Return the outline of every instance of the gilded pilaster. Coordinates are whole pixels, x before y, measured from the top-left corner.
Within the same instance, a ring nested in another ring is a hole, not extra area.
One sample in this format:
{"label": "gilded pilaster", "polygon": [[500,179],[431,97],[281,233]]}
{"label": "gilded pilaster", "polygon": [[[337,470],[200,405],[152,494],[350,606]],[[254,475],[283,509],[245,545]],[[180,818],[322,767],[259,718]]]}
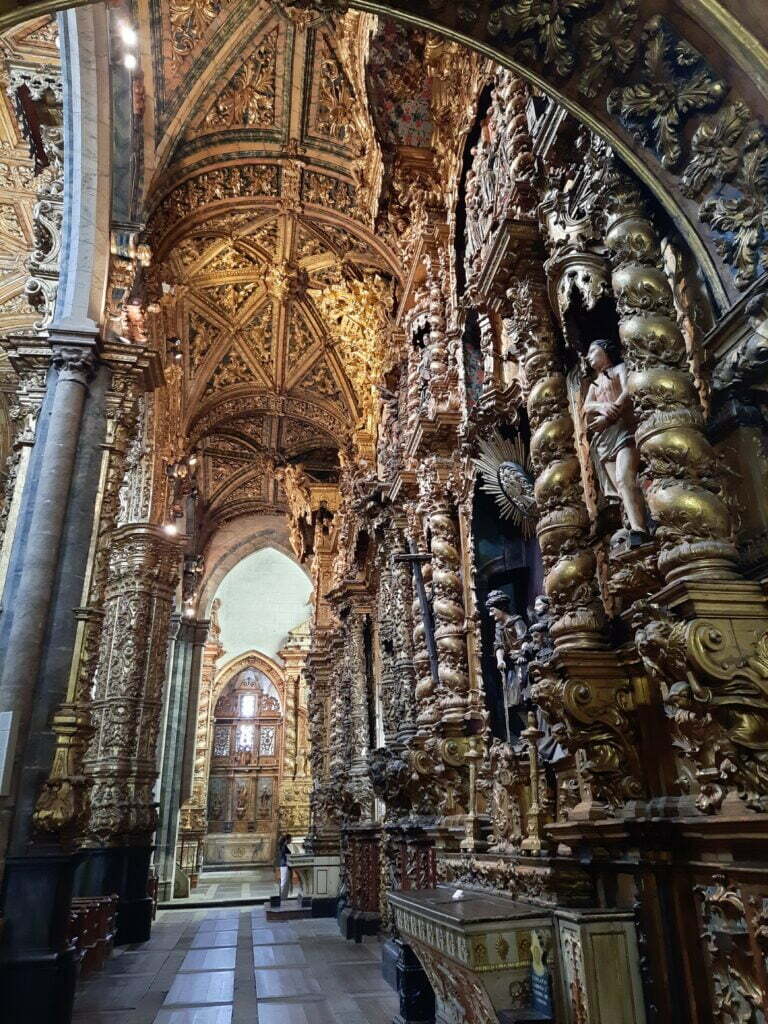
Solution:
{"label": "gilded pilaster", "polygon": [[92,708],[94,735],[85,760],[86,772],[93,785],[88,835],[106,844],[147,842],[156,824],[157,815],[152,793],[157,773],[157,748],[170,615],[180,570],[180,542],[165,535],[159,527],[147,523],[117,528],[112,537],[104,605],[104,621],[93,688]]}
{"label": "gilded pilaster", "polygon": [[51,351],[47,340],[8,336],[0,341],[19,379],[14,400],[9,411],[14,433],[11,451],[5,469],[6,476],[2,506],[0,510],[0,595],[4,587],[31,453],[35,441],[39,414],[46,392],[46,383]]}
{"label": "gilded pilaster", "polygon": [[180,831],[182,840],[201,840],[207,826],[208,787],[213,723],[213,689],[216,672],[216,663],[226,653],[221,643],[221,629],[219,621],[220,602],[216,599],[212,604],[208,636],[203,650],[197,709],[190,798],[183,803],[180,810]]}
{"label": "gilded pilaster", "polygon": [[156,384],[159,378],[159,367],[153,355],[145,350],[106,345],[101,356],[113,372],[106,404],[106,428],[98,496],[83,595],[83,606],[75,610],[76,636],[65,701],[53,717],[52,728],[56,736],[56,748],[50,773],[40,792],[33,817],[34,827],[39,833],[55,833],[72,840],[87,823],[89,783],[83,771],[83,758],[93,732],[90,715],[91,686],[96,672],[113,533],[118,521],[119,495],[126,469],[128,452],[137,432],[139,395]]}

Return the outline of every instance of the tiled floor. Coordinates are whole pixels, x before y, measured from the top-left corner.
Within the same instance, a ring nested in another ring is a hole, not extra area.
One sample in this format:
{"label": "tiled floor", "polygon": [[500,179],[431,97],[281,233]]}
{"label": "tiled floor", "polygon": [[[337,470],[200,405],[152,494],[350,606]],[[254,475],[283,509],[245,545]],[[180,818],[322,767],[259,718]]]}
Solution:
{"label": "tiled floor", "polygon": [[278,893],[278,884],[275,879],[275,867],[263,867],[250,870],[230,871],[205,871],[200,875],[198,884],[192,891],[189,898],[174,900],[174,906],[189,902],[196,904],[203,902],[211,902],[222,903],[238,901],[267,899]]}
{"label": "tiled floor", "polygon": [[341,939],[334,919],[314,919],[266,924],[264,907],[160,911],[148,943],[118,949],[101,971],[82,982],[76,999],[74,1024],[389,1024],[397,1011],[397,999],[381,977],[379,942],[369,938],[359,945]]}

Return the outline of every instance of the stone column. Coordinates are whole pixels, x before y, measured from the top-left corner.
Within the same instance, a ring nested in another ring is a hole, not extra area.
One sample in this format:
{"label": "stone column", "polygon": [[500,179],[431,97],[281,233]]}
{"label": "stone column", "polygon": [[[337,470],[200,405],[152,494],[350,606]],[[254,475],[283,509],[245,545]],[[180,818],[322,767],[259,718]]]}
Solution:
{"label": "stone column", "polygon": [[157,773],[157,744],[160,727],[169,624],[175,589],[179,579],[182,540],[167,536],[160,527],[150,524],[133,524],[118,528],[113,534],[101,639],[92,704],[93,738],[85,762],[87,776],[92,780],[91,813],[88,831],[88,841],[102,845],[91,857],[86,876],[80,880],[84,894],[119,893],[117,942],[146,941],[150,933],[151,901],[146,894],[152,834],[158,821],[153,791]]}
{"label": "stone column", "polygon": [[[55,615],[62,590],[65,594],[85,562],[77,530],[68,530],[67,522],[85,402],[95,367],[96,336],[58,332],[49,339],[52,357],[46,396],[28,466],[26,485],[17,508],[20,517],[5,581],[3,648],[4,661],[0,678],[0,711],[11,726],[0,798],[0,858],[8,848],[3,887],[4,946],[0,974],[0,989],[4,996],[4,1019],[11,1021],[69,1019],[78,965],[66,933],[74,864],[72,855],[59,847],[36,849],[29,844],[30,821],[37,781],[48,766],[50,736],[40,718],[56,700],[61,683],[56,658],[69,626]],[[80,514],[88,517],[93,496],[88,478],[82,487]],[[71,553],[62,544],[65,535],[76,538]],[[36,715],[39,723],[32,734],[31,722]],[[70,572],[62,581],[62,563]],[[39,351],[40,342],[29,343]]]}
{"label": "stone column", "polygon": [[159,882],[158,897],[162,900],[170,900],[173,895],[180,807],[183,799],[183,769],[191,695],[197,691],[197,683],[201,670],[202,656],[207,637],[209,622],[182,618],[178,625],[167,687],[166,713],[159,787],[159,818],[154,859]]}
{"label": "stone column", "polygon": [[[220,628],[218,619],[219,601],[215,600],[212,606],[208,637],[202,652],[202,661],[197,700],[190,703],[190,708],[194,715],[190,795],[181,805],[181,832],[183,841],[187,844],[194,842],[198,844],[197,869],[199,869],[201,846],[207,827],[208,786],[211,751],[213,712],[213,689],[216,672],[216,663],[225,653],[220,641]],[[195,880],[190,884],[196,884],[197,870],[194,870]]]}
{"label": "stone column", "polygon": [[[0,713],[7,712],[10,718],[10,739],[6,755],[7,765],[4,794],[12,794],[19,770],[18,759],[26,741],[36,678],[40,665],[51,603],[83,410],[89,383],[95,368],[95,338],[57,337],[52,338],[52,365],[56,374],[53,397],[28,525],[18,586],[11,611],[13,617],[8,635],[0,683]],[[13,802],[11,796],[2,796],[0,818],[0,853],[6,848],[9,839]]]}

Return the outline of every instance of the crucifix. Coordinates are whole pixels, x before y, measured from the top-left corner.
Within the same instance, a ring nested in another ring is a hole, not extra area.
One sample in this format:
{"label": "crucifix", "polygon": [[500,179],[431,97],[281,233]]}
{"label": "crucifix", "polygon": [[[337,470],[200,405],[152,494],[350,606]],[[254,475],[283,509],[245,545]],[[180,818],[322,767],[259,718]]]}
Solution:
{"label": "crucifix", "polygon": [[425,639],[430,665],[431,676],[436,690],[439,685],[438,661],[435,637],[433,611],[428,598],[421,568],[421,564],[431,559],[431,552],[417,552],[408,540],[408,552],[398,553],[393,556],[395,561],[407,563],[410,565],[424,624]]}

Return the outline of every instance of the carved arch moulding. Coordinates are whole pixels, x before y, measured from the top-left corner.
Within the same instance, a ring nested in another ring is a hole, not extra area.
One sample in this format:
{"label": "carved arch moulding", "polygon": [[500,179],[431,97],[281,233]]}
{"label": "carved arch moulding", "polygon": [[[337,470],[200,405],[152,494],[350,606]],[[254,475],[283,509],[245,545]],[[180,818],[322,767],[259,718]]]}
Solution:
{"label": "carved arch moulding", "polygon": [[[305,0],[299,5],[321,14],[351,7],[417,24],[472,46],[546,90],[583,122],[607,139],[668,210],[696,253],[721,307],[727,307],[765,272],[768,258],[768,143],[762,121],[768,121],[768,49],[762,44],[758,10],[731,0],[563,0],[463,0],[457,4],[443,0],[400,0],[386,4],[357,0]],[[0,31],[37,15],[74,6],[59,0],[31,4],[0,0]]]}

